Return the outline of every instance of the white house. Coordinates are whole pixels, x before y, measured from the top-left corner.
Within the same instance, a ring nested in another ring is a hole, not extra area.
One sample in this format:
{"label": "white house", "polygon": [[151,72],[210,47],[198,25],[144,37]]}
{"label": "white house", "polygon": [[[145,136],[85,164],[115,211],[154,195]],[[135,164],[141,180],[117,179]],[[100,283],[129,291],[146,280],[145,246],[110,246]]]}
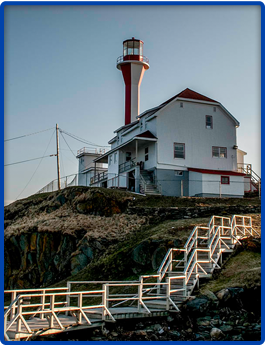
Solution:
{"label": "white house", "polygon": [[194,196],[213,197],[217,196],[242,197],[245,190],[251,189],[251,180],[246,180],[246,168],[244,162],[245,152],[238,149],[237,144],[237,129],[240,123],[233,116],[220,102],[216,101],[187,88],[158,106],[139,114],[139,90],[144,71],[149,68],[149,60],[143,56],[143,41],[134,39],[123,41],[124,53],[117,61],[117,68],[122,71],[125,82],[125,124],[114,131],[115,135],[109,142],[111,149],[107,152],[93,157],[94,167],[90,159],[85,169],[81,169],[81,160],[87,159],[88,153],[84,152],[79,153],[79,183],[94,186],[125,188],[132,191],[150,194],[159,194],[171,196]]}

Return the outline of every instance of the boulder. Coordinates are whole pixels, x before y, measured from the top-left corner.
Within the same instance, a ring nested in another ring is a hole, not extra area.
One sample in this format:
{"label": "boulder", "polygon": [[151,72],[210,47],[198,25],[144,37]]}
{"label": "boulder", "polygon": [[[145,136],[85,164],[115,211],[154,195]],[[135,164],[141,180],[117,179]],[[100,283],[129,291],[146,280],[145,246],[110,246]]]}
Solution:
{"label": "boulder", "polygon": [[224,337],[224,333],[218,328],[212,328],[210,334],[210,335],[213,341],[214,340],[220,340]]}
{"label": "boulder", "polygon": [[210,304],[208,299],[204,298],[196,298],[192,300],[187,302],[186,306],[189,312],[201,313],[205,312],[208,309],[209,305]]}

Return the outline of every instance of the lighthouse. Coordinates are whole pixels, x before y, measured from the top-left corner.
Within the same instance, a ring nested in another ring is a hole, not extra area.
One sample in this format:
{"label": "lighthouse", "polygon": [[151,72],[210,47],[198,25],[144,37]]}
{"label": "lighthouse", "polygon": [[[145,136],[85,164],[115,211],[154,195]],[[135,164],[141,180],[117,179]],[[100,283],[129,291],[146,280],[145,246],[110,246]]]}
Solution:
{"label": "lighthouse", "polygon": [[117,59],[117,68],[122,71],[123,76],[125,84],[125,125],[128,125],[136,120],[140,109],[139,105],[140,101],[140,87],[143,76],[145,70],[149,69],[149,60],[143,54],[143,41],[134,38],[123,41],[123,55]]}

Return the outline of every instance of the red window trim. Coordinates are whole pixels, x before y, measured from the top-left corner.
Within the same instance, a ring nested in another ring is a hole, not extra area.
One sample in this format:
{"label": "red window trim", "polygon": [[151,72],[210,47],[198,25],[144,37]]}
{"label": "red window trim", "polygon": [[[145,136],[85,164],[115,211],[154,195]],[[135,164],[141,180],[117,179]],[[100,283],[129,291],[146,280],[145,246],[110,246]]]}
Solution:
{"label": "red window trim", "polygon": [[[229,185],[230,183],[230,176],[221,176],[221,184],[224,184]],[[228,179],[228,182],[223,182],[222,179],[224,178]]]}

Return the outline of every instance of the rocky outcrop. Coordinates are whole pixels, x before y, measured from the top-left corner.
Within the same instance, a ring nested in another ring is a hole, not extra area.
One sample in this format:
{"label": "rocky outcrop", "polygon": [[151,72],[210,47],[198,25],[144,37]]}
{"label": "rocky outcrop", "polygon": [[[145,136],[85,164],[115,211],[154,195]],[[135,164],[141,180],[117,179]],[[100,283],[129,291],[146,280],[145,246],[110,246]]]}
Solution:
{"label": "rocky outcrop", "polygon": [[149,207],[128,207],[126,211],[127,214],[147,217],[150,219],[150,223],[156,223],[167,220],[186,219],[193,218],[197,218],[210,217],[213,215],[225,216],[235,214],[240,214],[261,213],[261,205],[216,205],[212,206],[207,206],[185,207]]}
{"label": "rocky outcrop", "polygon": [[100,256],[104,250],[111,242],[103,240],[88,239],[82,236],[82,233],[69,235],[58,232],[33,232],[8,238],[5,242],[5,288],[9,289],[18,288],[24,288],[46,286],[55,282],[63,279],[78,272],[88,265],[92,260]]}

